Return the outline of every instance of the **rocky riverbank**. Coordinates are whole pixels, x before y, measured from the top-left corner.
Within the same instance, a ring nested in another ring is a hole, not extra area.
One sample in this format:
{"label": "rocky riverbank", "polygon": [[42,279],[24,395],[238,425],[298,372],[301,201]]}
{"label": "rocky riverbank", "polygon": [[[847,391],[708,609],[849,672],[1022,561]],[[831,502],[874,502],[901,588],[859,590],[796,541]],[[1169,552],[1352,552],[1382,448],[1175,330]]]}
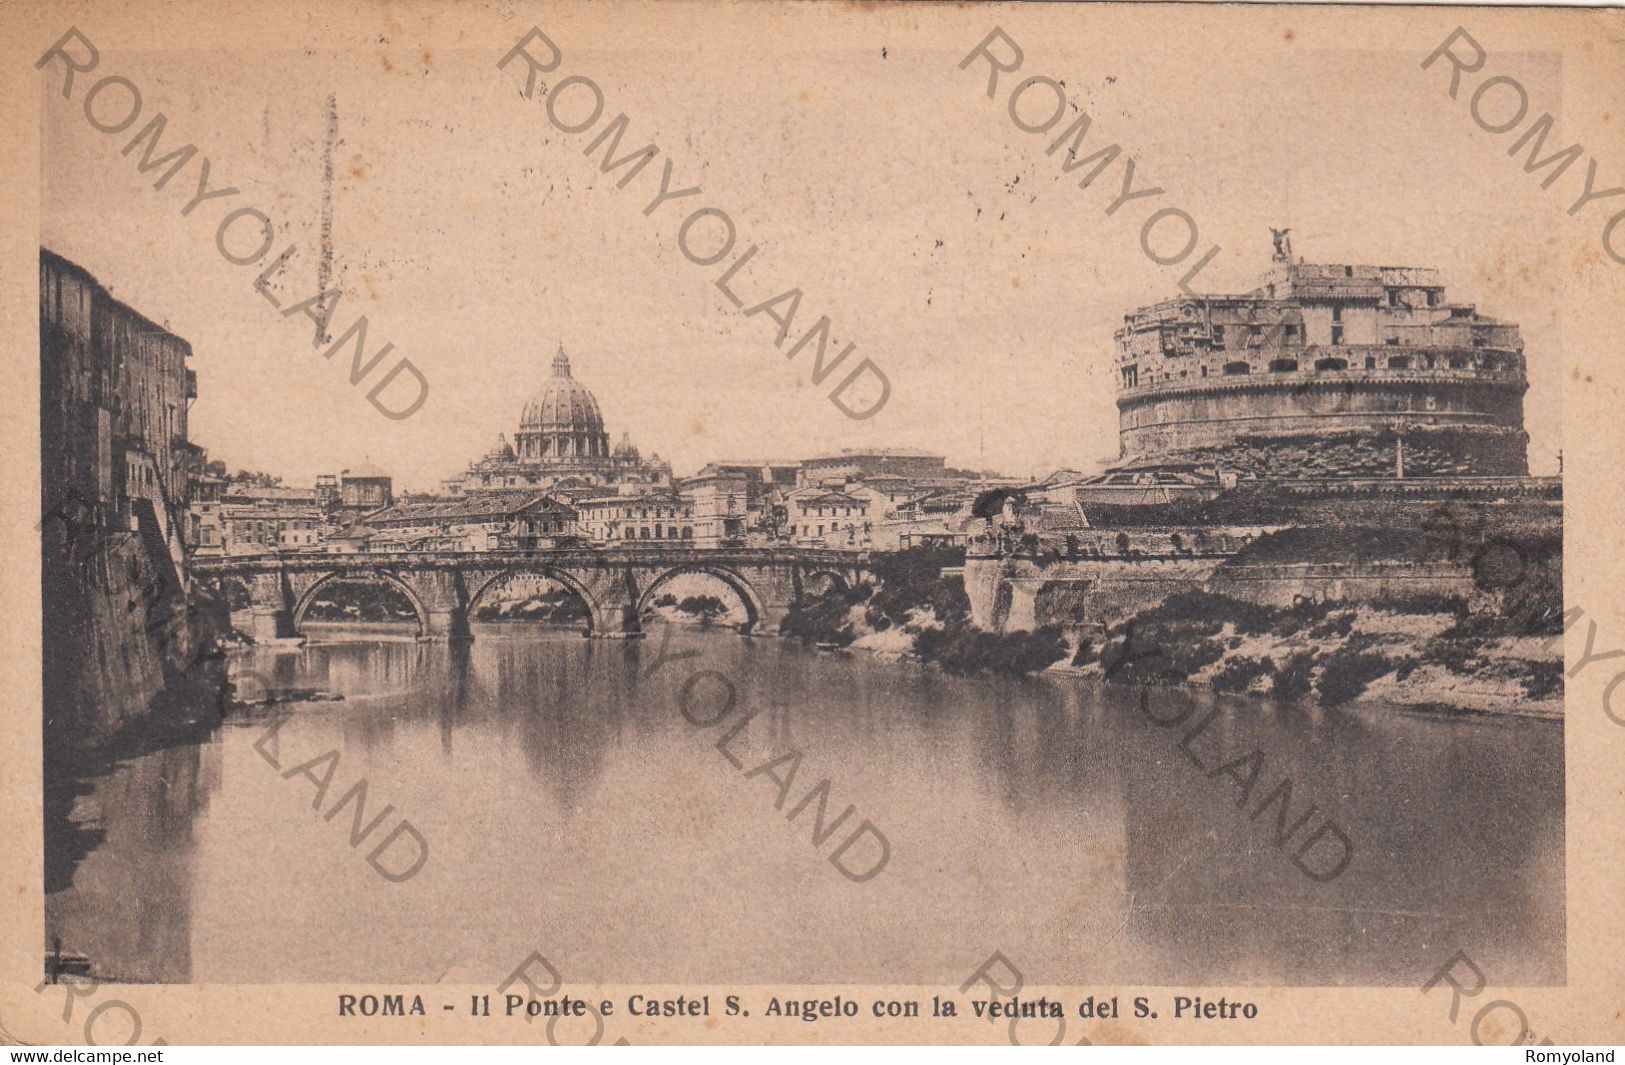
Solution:
{"label": "rocky riverbank", "polygon": [[1424,597],[1373,604],[1333,601],[1306,602],[1282,611],[1197,589],[1178,593],[1107,628],[1047,626],[1030,632],[996,634],[974,629],[959,579],[940,575],[955,559],[946,551],[910,551],[876,560],[877,584],[829,593],[792,612],[781,633],[814,644],[916,658],[951,672],[1062,673],[1113,683],[1159,686],[1190,686],[1329,707],[1365,702],[1436,712],[1514,715],[1562,719],[1563,678],[1558,619],[1470,612],[1466,600],[1450,597]]}

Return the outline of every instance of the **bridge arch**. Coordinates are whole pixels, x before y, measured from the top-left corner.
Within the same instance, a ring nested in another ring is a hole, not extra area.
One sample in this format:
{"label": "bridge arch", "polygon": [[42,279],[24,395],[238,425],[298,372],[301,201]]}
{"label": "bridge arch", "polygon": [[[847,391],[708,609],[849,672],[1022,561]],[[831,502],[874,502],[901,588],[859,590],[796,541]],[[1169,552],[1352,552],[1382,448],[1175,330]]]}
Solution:
{"label": "bridge arch", "polygon": [[640,619],[653,602],[657,591],[671,579],[686,574],[696,574],[709,576],[721,582],[738,595],[745,607],[746,621],[740,628],[741,633],[753,633],[767,615],[767,608],[758,591],[745,577],[728,567],[701,563],[679,564],[662,571],[643,589],[638,599],[634,616]]}
{"label": "bridge arch", "polygon": [[556,581],[578,596],[586,604],[588,632],[614,631],[614,626],[608,624],[602,615],[602,605],[585,583],[566,569],[541,563],[522,563],[507,567],[491,575],[469,592],[466,608],[467,617],[471,621],[476,617],[487,592],[509,578],[515,576],[537,576]]}
{"label": "bridge arch", "polygon": [[827,567],[817,567],[806,572],[803,578],[803,588],[810,593],[822,582],[826,585],[820,590],[846,592],[852,588],[852,582],[847,575],[836,569]]}
{"label": "bridge arch", "polygon": [[252,609],[254,591],[251,579],[245,575],[227,572],[214,573],[206,579],[212,583],[214,592],[229,611],[241,613]]}
{"label": "bridge arch", "polygon": [[291,627],[296,634],[302,632],[305,615],[323,589],[339,581],[372,581],[388,585],[401,593],[411,606],[417,619],[419,637],[428,635],[430,631],[430,615],[426,605],[410,583],[390,571],[379,569],[361,570],[335,570],[324,574],[309,586],[298,598],[291,612]]}

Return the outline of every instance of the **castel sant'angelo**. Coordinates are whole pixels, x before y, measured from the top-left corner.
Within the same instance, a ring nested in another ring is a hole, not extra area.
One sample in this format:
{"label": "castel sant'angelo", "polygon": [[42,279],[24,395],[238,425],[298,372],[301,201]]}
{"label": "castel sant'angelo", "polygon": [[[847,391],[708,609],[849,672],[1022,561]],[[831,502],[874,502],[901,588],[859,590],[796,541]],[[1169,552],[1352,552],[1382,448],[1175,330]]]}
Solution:
{"label": "castel sant'angelo", "polygon": [[1561,547],[1561,483],[1557,477],[1529,477],[1523,403],[1529,380],[1518,327],[1451,299],[1437,271],[1421,267],[1305,263],[1293,258],[1286,230],[1275,230],[1275,260],[1256,288],[1244,294],[1171,298],[1128,313],[1114,340],[1120,456],[1102,472],[1070,482],[1044,482],[1003,503],[979,504],[985,523],[968,548],[965,575],[975,623],[996,630],[1112,622],[1182,590],[1199,589],[1282,609],[1307,600],[1396,601],[1445,596],[1480,607],[1508,590],[1485,586],[1481,554],[1460,530],[1507,530],[1520,544],[1539,544],[1540,568],[1558,572]]}
{"label": "castel sant'angelo", "polygon": [[1164,300],[1131,313],[1116,335],[1121,449],[1124,467],[1202,466],[1252,479],[1522,476],[1528,472],[1522,402],[1528,384],[1518,326],[1481,315],[1472,305],[1451,302],[1436,270],[1416,267],[1294,263],[1285,231],[1277,231],[1275,263],[1255,290],[1243,295]]}

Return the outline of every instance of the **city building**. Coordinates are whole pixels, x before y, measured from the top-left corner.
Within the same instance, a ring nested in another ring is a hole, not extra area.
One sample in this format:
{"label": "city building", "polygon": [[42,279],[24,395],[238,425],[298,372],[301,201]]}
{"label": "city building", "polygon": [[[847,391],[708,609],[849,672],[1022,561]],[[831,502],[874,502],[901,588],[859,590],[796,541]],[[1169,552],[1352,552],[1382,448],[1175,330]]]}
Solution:
{"label": "city building", "polygon": [[602,494],[578,498],[573,502],[582,535],[589,540],[603,542],[632,540],[679,541],[693,542],[695,535],[695,508],[692,502],[667,489],[644,493]]}
{"label": "city building", "polygon": [[364,550],[371,553],[401,550],[419,550],[476,552],[556,546],[573,541],[577,535],[576,508],[535,490],[477,493],[468,497],[401,502],[367,515],[360,526],[345,530],[343,550]]}
{"label": "city building", "polygon": [[279,485],[265,485],[243,480],[236,480],[225,483],[224,502],[239,504],[276,504],[303,507],[319,508],[319,497],[316,489]]}
{"label": "city building", "polygon": [[450,496],[533,488],[543,490],[563,485],[613,486],[623,484],[670,485],[672,467],[655,453],[645,460],[626,434],[612,450],[598,403],[591,390],[573,377],[570,360],[561,346],[553,360],[551,378],[523,405],[512,443],[501,433],[492,447],[461,474],[445,482],[444,489]]}
{"label": "city building", "polygon": [[222,555],[239,555],[318,550],[323,541],[322,530],[325,520],[324,514],[314,501],[280,500],[272,498],[251,499],[229,493],[218,510]]}
{"label": "city building", "polygon": [[916,481],[949,478],[953,473],[946,466],[945,457],[913,449],[896,448],[863,450],[848,449],[804,460],[800,464],[798,486],[840,484],[856,479],[889,475]]}
{"label": "city building", "polygon": [[[393,482],[391,476],[368,462],[359,467],[342,471],[338,478],[340,505],[345,509],[359,511],[369,511],[389,506],[393,501]],[[324,487],[318,477],[317,496],[324,495]]]}
{"label": "city building", "polygon": [[189,579],[187,550],[195,530],[189,493],[206,471],[203,450],[188,440],[188,414],[198,390],[188,342],[115,298],[85,269],[43,248],[39,257],[41,587],[46,747],[107,735],[148,711],[169,678],[191,666],[196,635],[185,594]]}
{"label": "city building", "polygon": [[90,518],[105,532],[140,532],[168,556],[162,568],[184,576],[191,485],[203,472],[203,451],[187,440],[188,411],[197,394],[196,374],[187,366],[191,345],[112,297],[86,270],[42,248],[40,262],[42,406],[42,481],[49,507],[68,499],[95,512]]}
{"label": "city building", "polygon": [[753,498],[759,493],[776,489],[787,491],[795,488],[799,482],[801,464],[799,460],[779,460],[740,460],[718,461],[708,463],[700,469],[698,476],[734,476],[744,478]]}
{"label": "city building", "polygon": [[753,495],[747,478],[733,473],[719,473],[687,478],[679,484],[679,494],[692,507],[695,543],[712,547],[724,541],[739,541],[745,537],[752,524]]}
{"label": "city building", "polygon": [[974,488],[962,484],[949,488],[927,488],[895,502],[886,517],[874,522],[870,545],[877,550],[901,550],[919,546],[963,546],[970,539],[967,524],[977,492]]}
{"label": "city building", "polygon": [[867,515],[874,521],[888,520],[896,516],[898,505],[921,494],[914,481],[904,477],[892,475],[874,475],[849,481],[843,488],[844,493],[865,500]]}
{"label": "city building", "polygon": [[868,516],[868,505],[866,500],[842,492],[811,486],[788,494],[790,533],[796,542],[805,545],[839,547],[868,547],[871,540],[872,524]]}
{"label": "city building", "polygon": [[227,482],[224,477],[205,472],[194,477],[189,502],[190,521],[189,552],[194,556],[218,556],[224,554],[225,532],[221,514]]}
{"label": "city building", "polygon": [[1528,380],[1518,326],[1482,315],[1471,305],[1451,302],[1436,270],[1418,267],[1315,264],[1293,261],[1284,231],[1279,231],[1274,265],[1253,291],[1242,295],[1175,298],[1135,310],[1116,334],[1121,457],[1126,467],[1162,466],[1205,467],[1209,479],[1226,470],[1245,478],[1524,476],[1528,472],[1522,402]]}

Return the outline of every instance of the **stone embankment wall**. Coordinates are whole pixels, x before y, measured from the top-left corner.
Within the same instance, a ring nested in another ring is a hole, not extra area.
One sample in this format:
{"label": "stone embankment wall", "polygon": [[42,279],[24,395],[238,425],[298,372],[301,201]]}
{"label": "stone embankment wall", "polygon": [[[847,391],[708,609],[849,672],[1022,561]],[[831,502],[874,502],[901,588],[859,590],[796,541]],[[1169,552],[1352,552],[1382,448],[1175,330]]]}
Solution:
{"label": "stone embankment wall", "polygon": [[179,588],[156,565],[147,544],[136,533],[112,533],[83,550],[50,557],[67,545],[46,541],[45,635],[44,639],[47,729],[70,741],[95,743],[148,711],[170,680],[183,674],[195,662],[198,638]]}
{"label": "stone embankment wall", "polygon": [[[989,632],[1027,631],[1047,624],[1079,629],[1116,623],[1176,593],[1200,588],[1266,606],[1287,608],[1302,600],[1366,602],[1400,601],[1420,596],[1452,596],[1491,608],[1475,585],[1472,567],[1466,558],[1455,561],[1237,562],[1231,558],[1253,535],[1232,529],[1224,534],[1209,533],[1205,540],[1214,550],[1203,554],[1193,547],[1194,535],[1163,531],[1129,536],[1127,549],[1098,557],[1075,558],[1018,556],[999,558],[966,558],[964,580],[974,625]],[[1179,535],[1183,550],[1169,551],[1173,535]],[[1113,535],[1109,539],[1114,549],[1120,541]]]}
{"label": "stone embankment wall", "polygon": [[1396,602],[1423,596],[1457,597],[1488,606],[1488,599],[1482,598],[1476,587],[1471,566],[1463,563],[1435,562],[1383,562],[1366,561],[1342,563],[1294,563],[1238,564],[1222,566],[1203,587],[1235,599],[1286,609],[1301,601]]}

